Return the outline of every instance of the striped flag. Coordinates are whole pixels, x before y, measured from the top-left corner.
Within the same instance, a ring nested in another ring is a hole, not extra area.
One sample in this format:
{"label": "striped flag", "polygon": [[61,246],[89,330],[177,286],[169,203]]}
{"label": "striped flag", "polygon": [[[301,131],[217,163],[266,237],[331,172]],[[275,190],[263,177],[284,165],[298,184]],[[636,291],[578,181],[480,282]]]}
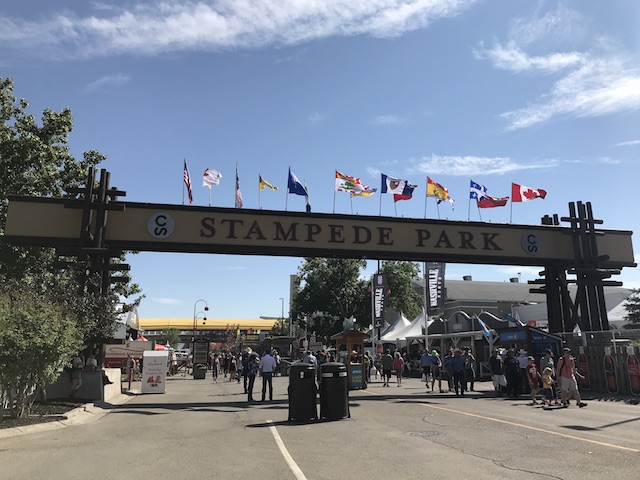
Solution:
{"label": "striped flag", "polygon": [[186,185],[188,193],[189,203],[192,204],[193,202],[192,190],[192,186],[191,181],[186,162],[186,160],[184,160],[184,165],[183,180],[185,185]]}
{"label": "striped flag", "polygon": [[480,325],[481,328],[485,337],[491,337],[491,332],[488,326],[485,322],[481,320],[479,316],[476,315],[475,317]]}

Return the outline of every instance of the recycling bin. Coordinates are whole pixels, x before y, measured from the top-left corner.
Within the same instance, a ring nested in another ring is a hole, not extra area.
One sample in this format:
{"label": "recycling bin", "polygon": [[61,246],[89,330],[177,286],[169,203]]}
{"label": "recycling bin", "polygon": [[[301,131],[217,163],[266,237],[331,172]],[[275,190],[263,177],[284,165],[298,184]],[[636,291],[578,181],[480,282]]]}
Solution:
{"label": "recycling bin", "polygon": [[315,380],[316,368],[313,364],[300,362],[291,364],[289,371],[289,384],[288,388],[289,410],[288,421],[309,421],[318,419],[316,398],[317,396],[317,390]]}
{"label": "recycling bin", "polygon": [[342,363],[336,362],[330,362],[320,365],[319,377],[321,377],[320,386],[320,418],[325,419],[334,420],[350,418],[348,391],[348,379],[347,366]]}
{"label": "recycling bin", "polygon": [[206,365],[195,365],[193,371],[193,378],[196,379],[205,379],[206,377],[207,370]]}

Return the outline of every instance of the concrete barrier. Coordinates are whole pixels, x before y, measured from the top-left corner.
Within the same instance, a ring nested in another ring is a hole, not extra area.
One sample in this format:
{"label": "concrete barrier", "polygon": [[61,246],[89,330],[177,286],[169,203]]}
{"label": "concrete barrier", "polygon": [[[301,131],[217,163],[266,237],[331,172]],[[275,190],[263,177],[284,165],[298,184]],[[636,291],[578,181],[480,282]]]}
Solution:
{"label": "concrete barrier", "polygon": [[[121,372],[119,368],[107,368],[103,370],[112,383],[104,386],[101,372],[83,372],[82,377],[82,384],[75,396],[75,399],[91,401],[102,401],[106,402],[122,393],[121,380]],[[56,382],[45,387],[46,399],[54,399],[69,398],[71,386],[70,372],[61,372]]]}

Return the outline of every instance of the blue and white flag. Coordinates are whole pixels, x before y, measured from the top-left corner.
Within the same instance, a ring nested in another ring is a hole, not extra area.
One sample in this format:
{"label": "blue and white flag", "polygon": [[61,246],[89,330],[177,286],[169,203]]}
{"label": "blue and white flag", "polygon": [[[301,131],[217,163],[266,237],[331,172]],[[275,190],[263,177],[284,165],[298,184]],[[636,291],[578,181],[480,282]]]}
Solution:
{"label": "blue and white flag", "polygon": [[405,188],[408,184],[408,181],[406,180],[390,177],[384,174],[381,174],[381,194],[389,193],[401,195],[404,194]]}
{"label": "blue and white flag", "polygon": [[308,196],[308,193],[305,187],[291,171],[289,168],[288,179],[288,193],[297,195]]}
{"label": "blue and white flag", "polygon": [[472,180],[470,182],[470,199],[474,199],[479,200],[483,198],[487,195],[487,187],[484,186],[477,183]]}
{"label": "blue and white flag", "polygon": [[501,313],[504,319],[514,324],[519,327],[524,327],[525,325],[524,323],[507,312],[501,311]]}
{"label": "blue and white flag", "polygon": [[491,337],[491,333],[490,329],[486,323],[480,319],[480,317],[476,315],[475,317],[480,325],[481,328],[485,337]]}

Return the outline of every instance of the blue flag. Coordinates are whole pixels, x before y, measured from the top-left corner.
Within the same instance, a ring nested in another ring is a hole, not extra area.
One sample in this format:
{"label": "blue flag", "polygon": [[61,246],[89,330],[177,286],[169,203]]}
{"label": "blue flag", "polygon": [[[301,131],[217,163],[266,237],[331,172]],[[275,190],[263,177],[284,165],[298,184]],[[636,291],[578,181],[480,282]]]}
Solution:
{"label": "blue flag", "polygon": [[288,193],[297,195],[308,196],[308,193],[305,187],[291,171],[289,168],[288,179]]}
{"label": "blue flag", "polygon": [[518,319],[517,319],[508,313],[501,311],[501,313],[504,319],[510,322],[515,324],[515,325],[520,327],[524,327],[525,325],[523,322]]}
{"label": "blue flag", "polygon": [[479,200],[487,196],[487,187],[479,184],[471,180],[470,183],[470,199],[474,199]]}
{"label": "blue flag", "polygon": [[479,316],[475,316],[475,317],[479,323],[482,329],[483,333],[486,337],[491,337],[491,332],[487,324],[481,320]]}

